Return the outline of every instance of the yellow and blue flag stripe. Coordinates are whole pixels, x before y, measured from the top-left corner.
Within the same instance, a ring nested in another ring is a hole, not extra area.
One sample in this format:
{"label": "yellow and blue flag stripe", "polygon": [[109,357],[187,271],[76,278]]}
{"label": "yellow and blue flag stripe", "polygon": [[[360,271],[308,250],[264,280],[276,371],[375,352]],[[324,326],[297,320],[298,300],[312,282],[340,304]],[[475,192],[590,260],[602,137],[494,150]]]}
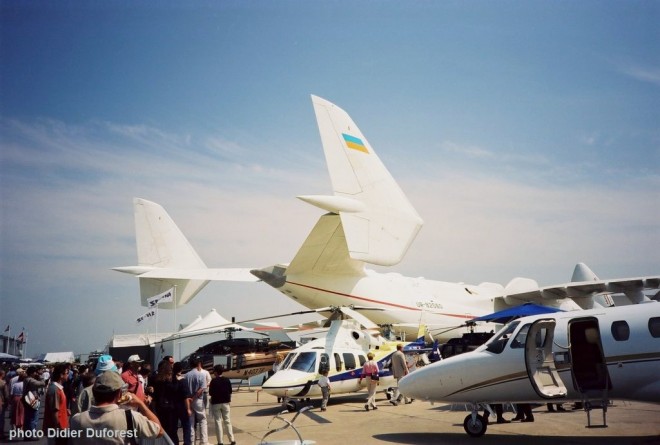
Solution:
{"label": "yellow and blue flag stripe", "polygon": [[343,138],[348,148],[354,149],[365,153],[369,153],[366,147],[361,139],[344,133],[342,133]]}

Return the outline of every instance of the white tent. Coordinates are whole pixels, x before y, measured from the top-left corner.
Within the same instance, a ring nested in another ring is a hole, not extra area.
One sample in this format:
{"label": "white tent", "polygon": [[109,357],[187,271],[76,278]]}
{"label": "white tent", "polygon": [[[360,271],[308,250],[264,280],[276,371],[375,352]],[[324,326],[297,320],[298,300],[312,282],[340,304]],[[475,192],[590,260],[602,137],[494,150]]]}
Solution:
{"label": "white tent", "polygon": [[157,343],[161,342],[164,338],[170,337],[173,333],[150,333],[148,334],[117,334],[113,336],[108,344],[108,348],[132,347],[137,346],[153,346]]}
{"label": "white tent", "polygon": [[191,323],[172,336],[174,338],[183,338],[223,331],[223,330],[228,329],[245,330],[249,331],[253,330],[231,322],[220,315],[215,309],[211,309],[204,317],[199,316]]}
{"label": "white tent", "polygon": [[44,356],[39,357],[39,361],[53,363],[71,363],[75,362],[75,357],[73,352],[51,352],[42,355]]}
{"label": "white tent", "polygon": [[16,356],[2,352],[0,352],[0,361],[5,360],[17,360],[20,358]]}

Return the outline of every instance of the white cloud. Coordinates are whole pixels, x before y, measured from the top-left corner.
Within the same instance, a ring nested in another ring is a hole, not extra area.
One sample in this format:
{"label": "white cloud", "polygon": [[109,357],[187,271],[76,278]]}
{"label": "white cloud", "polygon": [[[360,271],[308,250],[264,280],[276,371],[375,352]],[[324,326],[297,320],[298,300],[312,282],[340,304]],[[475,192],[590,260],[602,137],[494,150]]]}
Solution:
{"label": "white cloud", "polygon": [[636,65],[631,65],[629,66],[622,67],[622,72],[632,78],[640,81],[654,84],[660,86],[660,68],[654,68],[644,67]]}
{"label": "white cloud", "polygon": [[442,150],[466,156],[470,158],[474,158],[487,159],[496,157],[494,153],[481,147],[472,145],[463,145],[450,141],[442,141],[441,146]]}

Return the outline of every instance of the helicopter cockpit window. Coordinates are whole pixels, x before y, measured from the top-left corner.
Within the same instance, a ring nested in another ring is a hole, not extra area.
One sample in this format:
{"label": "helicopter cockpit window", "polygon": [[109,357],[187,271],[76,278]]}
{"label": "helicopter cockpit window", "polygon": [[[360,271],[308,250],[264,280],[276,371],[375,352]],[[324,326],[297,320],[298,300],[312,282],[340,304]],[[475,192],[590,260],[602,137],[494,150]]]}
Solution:
{"label": "helicopter cockpit window", "polygon": [[314,372],[316,367],[316,352],[301,352],[296,358],[291,365],[291,369],[306,372]]}
{"label": "helicopter cockpit window", "polygon": [[296,354],[292,353],[289,353],[286,357],[282,363],[282,364],[280,367],[280,369],[287,369],[290,365],[292,361]]}
{"label": "helicopter cockpit window", "polygon": [[493,337],[486,343],[486,350],[498,354],[502,352],[507,344],[510,337],[515,330],[519,324],[519,321],[515,321],[508,324],[503,328]]}

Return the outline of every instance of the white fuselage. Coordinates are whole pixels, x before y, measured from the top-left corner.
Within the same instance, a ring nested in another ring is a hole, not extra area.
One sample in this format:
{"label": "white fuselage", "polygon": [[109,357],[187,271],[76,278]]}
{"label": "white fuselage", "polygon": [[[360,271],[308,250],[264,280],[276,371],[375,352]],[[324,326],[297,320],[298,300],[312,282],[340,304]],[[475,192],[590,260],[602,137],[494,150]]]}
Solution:
{"label": "white fuselage", "polygon": [[[427,325],[433,337],[442,340],[458,336],[467,331],[465,323],[473,318],[488,314],[501,308],[495,306],[495,298],[503,293],[501,286],[490,284],[477,286],[407,277],[394,273],[378,273],[367,269],[365,275],[325,275],[308,273],[299,275],[287,275],[284,284],[278,290],[295,301],[311,309],[327,306],[366,306],[384,309],[380,311],[365,311],[364,315],[377,324],[392,325],[395,332],[404,332],[408,339],[416,337],[420,324]],[[486,325],[483,329],[492,330],[496,325]],[[571,306],[572,300],[565,303]]]}
{"label": "white fuselage", "polygon": [[[487,343],[474,351],[446,359],[423,368],[405,377],[400,383],[401,391],[408,396],[430,401],[485,403],[565,401],[604,397],[660,403],[660,380],[657,373],[660,368],[660,303],[653,303],[576,312],[563,312],[522,318],[507,325]],[[536,339],[526,335],[526,328],[535,333]],[[544,347],[540,339],[549,333],[547,343]]]}
{"label": "white fuselage", "polygon": [[318,397],[322,394],[318,384],[321,368],[326,367],[329,371],[328,375],[333,394],[356,392],[361,390],[366,386],[366,381],[360,382],[362,367],[366,360],[367,353],[371,351],[375,355],[374,360],[379,364],[381,384],[390,386],[394,381],[391,371],[386,368],[392,355],[396,350],[396,343],[373,336],[362,330],[354,320],[336,320],[332,325],[325,338],[316,339],[290,352],[278,371],[261,386],[264,391],[278,397]]}

